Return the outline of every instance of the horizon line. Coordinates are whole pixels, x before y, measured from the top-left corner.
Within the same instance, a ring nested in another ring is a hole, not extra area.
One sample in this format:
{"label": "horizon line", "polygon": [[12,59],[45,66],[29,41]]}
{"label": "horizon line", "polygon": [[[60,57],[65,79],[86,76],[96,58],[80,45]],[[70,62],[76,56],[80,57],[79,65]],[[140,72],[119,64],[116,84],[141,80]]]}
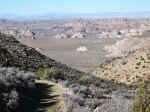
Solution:
{"label": "horizon line", "polygon": [[28,15],[30,16],[35,15],[39,15],[54,14],[100,14],[115,13],[150,13],[150,9],[148,12],[148,10],[146,11],[111,11],[97,12],[51,12],[37,13],[22,13],[8,12],[1,12],[0,15],[15,15],[19,16]]}

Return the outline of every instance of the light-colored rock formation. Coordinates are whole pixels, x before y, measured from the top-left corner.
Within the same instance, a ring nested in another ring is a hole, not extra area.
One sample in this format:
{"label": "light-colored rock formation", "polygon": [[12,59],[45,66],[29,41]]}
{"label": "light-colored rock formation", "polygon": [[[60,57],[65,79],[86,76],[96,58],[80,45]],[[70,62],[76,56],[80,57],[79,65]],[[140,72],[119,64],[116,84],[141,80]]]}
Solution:
{"label": "light-colored rock formation", "polygon": [[85,38],[87,36],[84,34],[80,33],[76,33],[74,34],[73,34],[71,38]]}
{"label": "light-colored rock formation", "polygon": [[54,36],[54,38],[61,39],[66,39],[70,38],[70,36],[66,34],[62,33],[63,34],[58,34]]}
{"label": "light-colored rock formation", "polygon": [[28,30],[24,32],[24,35],[30,37],[32,37],[33,36],[32,31]]}
{"label": "light-colored rock formation", "polygon": [[[16,37],[20,38],[29,37],[33,39],[37,38],[50,37],[54,36],[54,34],[56,38],[83,38],[84,36],[88,36],[87,37],[92,34],[91,38],[95,36],[95,34],[97,38],[120,38],[141,36],[144,32],[150,30],[150,19],[135,19],[117,18],[112,18],[108,19],[74,19],[58,20],[38,21],[33,21],[29,22],[25,21],[21,22],[14,21],[0,20],[0,31],[6,34],[15,36]],[[37,34],[33,36],[33,32]]]}
{"label": "light-colored rock formation", "polygon": [[87,47],[83,46],[81,46],[77,48],[76,51],[79,52],[84,52],[88,51]]}
{"label": "light-colored rock formation", "polygon": [[135,50],[136,49],[135,45],[136,47],[136,43],[140,43],[140,40],[135,38],[124,38],[124,39],[117,41],[115,44],[111,45],[107,45],[103,48],[110,54],[106,55],[106,57],[117,57],[123,55],[125,52]]}

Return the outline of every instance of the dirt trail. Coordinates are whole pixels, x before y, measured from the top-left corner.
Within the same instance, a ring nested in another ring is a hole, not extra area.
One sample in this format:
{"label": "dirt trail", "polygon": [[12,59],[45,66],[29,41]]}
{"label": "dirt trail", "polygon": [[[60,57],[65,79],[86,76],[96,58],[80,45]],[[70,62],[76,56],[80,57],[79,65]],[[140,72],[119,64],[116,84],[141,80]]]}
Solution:
{"label": "dirt trail", "polygon": [[43,86],[44,87],[40,86],[41,90],[42,94],[43,92],[43,97],[41,93],[41,95],[40,104],[43,105],[47,105],[45,106],[41,106],[39,110],[41,112],[67,112],[67,108],[66,110],[64,103],[62,99],[62,95],[68,91],[68,89],[67,88],[63,88],[60,84],[56,84],[49,81],[43,80],[36,80],[36,84],[41,85],[45,85],[47,86],[47,90],[46,91],[42,89],[45,87]]}

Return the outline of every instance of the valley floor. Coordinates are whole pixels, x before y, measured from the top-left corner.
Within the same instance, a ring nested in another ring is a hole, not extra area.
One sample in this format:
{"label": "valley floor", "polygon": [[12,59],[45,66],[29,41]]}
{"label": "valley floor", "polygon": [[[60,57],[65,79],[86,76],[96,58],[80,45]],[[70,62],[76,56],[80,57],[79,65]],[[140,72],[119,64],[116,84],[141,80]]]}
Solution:
{"label": "valley floor", "polygon": [[[86,72],[90,72],[96,69],[100,64],[104,62],[104,61],[116,56],[120,56],[122,54],[120,53],[126,52],[130,50],[139,48],[144,47],[145,44],[149,45],[150,41],[150,39],[147,37],[132,37],[128,38],[120,38],[122,39],[116,38],[111,39],[113,38],[105,39],[107,38],[100,39],[96,38],[90,39],[58,39],[46,38],[34,40],[29,39],[25,39],[19,40],[24,44],[34,48],[38,51],[47,56],[60,62],[77,69]],[[87,49],[87,51],[83,52],[79,52],[76,50],[80,47],[86,47]]]}

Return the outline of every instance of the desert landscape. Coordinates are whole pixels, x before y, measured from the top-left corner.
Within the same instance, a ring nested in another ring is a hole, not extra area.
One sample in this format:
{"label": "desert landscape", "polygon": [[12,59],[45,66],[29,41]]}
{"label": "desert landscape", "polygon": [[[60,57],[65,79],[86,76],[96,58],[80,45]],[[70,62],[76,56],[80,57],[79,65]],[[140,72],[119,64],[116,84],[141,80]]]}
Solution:
{"label": "desert landscape", "polygon": [[150,112],[150,10],[150,0],[112,0],[108,1],[104,0],[0,0],[0,112]]}
{"label": "desert landscape", "polygon": [[0,111],[5,112],[83,112],[139,112],[140,109],[144,109],[140,112],[146,112],[146,110],[150,108],[144,105],[149,103],[149,88],[150,83],[149,79],[150,69],[150,23],[150,19],[146,18],[139,19],[115,18],[105,19],[61,19],[39,20],[28,20],[24,21],[14,20],[7,20],[1,19],[0,22],[0,86],[1,89],[0,94],[2,97],[0,100]]}
{"label": "desert landscape", "polygon": [[58,20],[24,21],[20,21],[0,20],[0,31],[5,34],[15,36],[18,40],[24,44],[34,48],[45,55],[70,66],[85,72],[91,72],[106,60],[116,57],[120,57],[123,53],[131,51],[139,48],[144,47],[144,45],[149,44],[150,20],[145,18],[146,19],[138,19],[116,18],[110,19],[68,19]]}

